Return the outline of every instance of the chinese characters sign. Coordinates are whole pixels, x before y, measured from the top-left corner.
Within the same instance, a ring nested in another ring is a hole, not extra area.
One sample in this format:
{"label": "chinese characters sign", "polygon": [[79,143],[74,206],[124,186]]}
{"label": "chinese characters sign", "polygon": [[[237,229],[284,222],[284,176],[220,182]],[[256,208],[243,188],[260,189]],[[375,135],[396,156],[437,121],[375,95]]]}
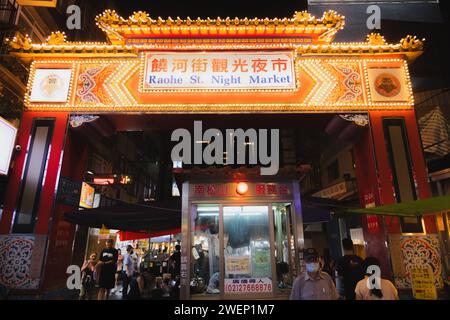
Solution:
{"label": "chinese characters sign", "polygon": [[380,231],[380,227],[378,221],[378,217],[375,215],[367,215],[366,220],[367,218],[367,228],[369,233],[375,234],[379,232]]}
{"label": "chinese characters sign", "polygon": [[271,293],[273,289],[272,286],[272,279],[268,278],[240,278],[238,279],[224,279],[225,293],[228,294],[236,294],[243,293],[241,294],[252,293]]}
{"label": "chinese characters sign", "polygon": [[242,195],[238,194],[236,190],[237,188],[237,183],[208,183],[190,184],[190,198],[226,198],[237,197],[241,198],[256,197],[274,197],[289,198],[293,195],[291,187],[291,184],[285,183],[270,183],[259,182],[255,183],[248,183],[248,192]]}
{"label": "chinese characters sign", "polygon": [[296,88],[293,56],[292,52],[283,51],[279,52],[219,52],[153,53],[147,53],[144,60],[145,68],[143,86],[144,91],[167,89],[175,90],[179,89],[218,90],[260,90],[269,89],[292,90]]}
{"label": "chinese characters sign", "polygon": [[410,269],[412,285],[414,297],[417,299],[426,300],[437,300],[437,293],[435,285],[434,275],[431,266],[427,266],[419,267],[414,267]]}

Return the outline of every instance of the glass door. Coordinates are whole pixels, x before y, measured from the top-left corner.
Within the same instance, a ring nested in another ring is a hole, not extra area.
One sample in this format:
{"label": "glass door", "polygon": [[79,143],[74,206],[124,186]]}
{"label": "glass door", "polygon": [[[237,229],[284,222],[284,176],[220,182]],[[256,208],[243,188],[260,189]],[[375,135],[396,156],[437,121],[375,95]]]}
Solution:
{"label": "glass door", "polygon": [[271,223],[269,213],[269,206],[265,205],[243,205],[241,206],[223,206],[223,221],[224,265],[224,295],[228,296],[247,295],[270,295],[274,293],[273,282],[273,249],[271,245],[273,237],[273,231],[270,227]]}
{"label": "glass door", "polygon": [[273,217],[274,239],[277,285],[280,290],[292,288],[293,280],[295,272],[295,245],[291,211],[291,203],[275,203],[272,205]]}
{"label": "glass door", "polygon": [[219,220],[220,205],[216,204],[199,204],[193,206],[191,224],[191,242],[190,273],[190,294],[193,295],[217,296],[221,293],[220,288],[220,259]]}

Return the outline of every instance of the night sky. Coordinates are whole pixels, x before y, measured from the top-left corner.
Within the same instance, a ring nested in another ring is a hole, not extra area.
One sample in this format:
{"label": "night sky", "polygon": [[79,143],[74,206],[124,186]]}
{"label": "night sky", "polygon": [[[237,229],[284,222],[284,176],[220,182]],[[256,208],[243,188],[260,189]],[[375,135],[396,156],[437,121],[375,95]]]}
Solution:
{"label": "night sky", "polygon": [[275,0],[271,1],[263,0],[115,0],[117,10],[121,16],[126,17],[130,16],[135,11],[147,11],[153,19],[159,16],[166,18],[170,16],[175,19],[176,17],[185,18],[188,16],[193,19],[198,17],[203,18],[215,18],[219,16],[225,18],[228,16],[231,18],[237,17],[242,18],[246,17],[251,18],[257,17],[262,18],[266,17],[270,18],[279,17],[291,17],[295,11],[306,10],[306,1],[300,0]]}

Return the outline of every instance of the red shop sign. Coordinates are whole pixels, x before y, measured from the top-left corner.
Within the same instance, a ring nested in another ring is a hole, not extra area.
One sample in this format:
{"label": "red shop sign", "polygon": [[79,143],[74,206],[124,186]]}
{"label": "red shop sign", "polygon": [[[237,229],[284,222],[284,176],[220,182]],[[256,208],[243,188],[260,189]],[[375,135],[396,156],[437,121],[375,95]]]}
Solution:
{"label": "red shop sign", "polygon": [[375,215],[367,215],[366,220],[367,218],[367,224],[368,232],[371,233],[377,233],[381,230],[380,229],[378,221],[378,217]]}

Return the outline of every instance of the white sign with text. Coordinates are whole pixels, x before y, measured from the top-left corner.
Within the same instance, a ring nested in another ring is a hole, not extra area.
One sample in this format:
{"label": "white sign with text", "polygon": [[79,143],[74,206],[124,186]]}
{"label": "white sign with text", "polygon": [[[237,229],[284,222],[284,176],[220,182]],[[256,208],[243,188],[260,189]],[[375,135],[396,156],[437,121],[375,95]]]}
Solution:
{"label": "white sign with text", "polygon": [[10,122],[6,121],[4,118],[0,117],[0,175],[7,175],[9,170],[12,154],[14,150],[17,132],[17,128],[13,126]]}
{"label": "white sign with text", "polygon": [[268,89],[291,90],[296,88],[293,53],[288,51],[270,52],[191,52],[181,53],[169,52],[147,53],[145,57],[145,68],[143,86],[144,90],[187,90],[191,89],[208,90],[261,90]]}

